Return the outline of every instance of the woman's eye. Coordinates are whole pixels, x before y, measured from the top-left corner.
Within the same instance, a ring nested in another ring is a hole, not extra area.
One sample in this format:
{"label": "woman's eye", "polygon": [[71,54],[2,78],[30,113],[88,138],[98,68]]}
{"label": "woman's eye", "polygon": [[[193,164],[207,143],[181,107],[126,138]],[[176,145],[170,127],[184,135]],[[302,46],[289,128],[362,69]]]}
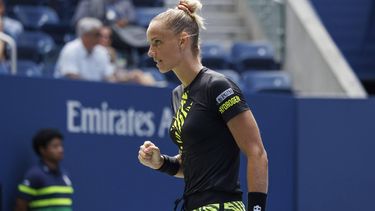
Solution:
{"label": "woman's eye", "polygon": [[153,43],[154,46],[157,46],[161,44],[161,41],[159,40],[155,40]]}

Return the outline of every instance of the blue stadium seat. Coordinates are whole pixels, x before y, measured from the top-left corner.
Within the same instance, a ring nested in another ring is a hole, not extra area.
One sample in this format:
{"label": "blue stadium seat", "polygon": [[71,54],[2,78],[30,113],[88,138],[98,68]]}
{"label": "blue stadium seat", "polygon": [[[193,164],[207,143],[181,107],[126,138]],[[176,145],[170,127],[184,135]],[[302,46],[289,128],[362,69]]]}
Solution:
{"label": "blue stadium seat", "polygon": [[242,90],[243,86],[243,83],[241,77],[241,75],[237,72],[233,70],[229,69],[225,69],[227,70],[219,70],[215,71],[218,72],[222,74],[237,84],[237,86],[239,86]]}
{"label": "blue stadium seat", "polygon": [[243,83],[244,81],[245,92],[256,93],[278,93],[293,94],[291,78],[289,74],[284,71],[271,71],[267,70],[265,71],[246,71],[242,73]]}
{"label": "blue stadium seat", "polygon": [[13,7],[13,12],[17,19],[21,21],[21,22],[25,27],[27,29],[32,29],[34,30],[41,29],[44,25],[49,24],[58,24],[59,22],[59,18],[56,12],[52,9],[48,7],[44,6],[21,5],[20,5],[17,5]]}
{"label": "blue stadium seat", "polygon": [[19,19],[26,29],[33,30],[40,30],[45,32],[52,36],[55,42],[60,43],[58,44],[63,44],[70,40],[70,36],[74,35],[74,28],[70,24],[70,20],[61,21],[58,15],[55,10],[47,6],[43,6],[39,5],[40,6],[22,5],[16,5],[13,10],[14,13],[17,19]]}
{"label": "blue stadium seat", "polygon": [[135,9],[136,13],[136,24],[143,27],[147,28],[151,20],[157,15],[165,10],[165,8],[163,7],[141,7]]}
{"label": "blue stadium seat", "polygon": [[164,5],[164,0],[132,0],[134,6],[137,7],[163,7]]}
{"label": "blue stadium seat", "polygon": [[41,66],[32,61],[28,60],[18,60],[17,63],[17,75],[31,77],[42,77],[43,75],[43,71]]}
{"label": "blue stadium seat", "polygon": [[228,69],[229,67],[228,61],[227,58],[228,57],[223,46],[218,43],[202,43],[201,46],[201,50],[202,64],[207,67],[211,69],[216,70]]}
{"label": "blue stadium seat", "polygon": [[65,22],[70,22],[70,21],[73,16],[76,7],[79,0],[9,0],[6,2],[8,7],[6,8],[11,8],[12,6],[21,5],[43,6],[47,6],[54,9],[58,14],[60,19],[61,20]]}
{"label": "blue stadium seat", "polygon": [[62,22],[67,23],[71,23],[71,20],[73,16],[78,3],[78,0],[39,0],[41,5],[48,6],[54,10],[55,10],[59,17],[61,23]]}
{"label": "blue stadium seat", "polygon": [[233,44],[231,51],[231,62],[233,65],[234,69],[238,71],[238,72],[242,72],[246,70],[271,70],[276,69],[276,63],[274,59],[274,50],[269,43],[251,42],[237,42]]}
{"label": "blue stadium seat", "polygon": [[55,45],[54,41],[48,34],[41,32],[24,32],[18,36],[16,41],[17,45],[18,57],[20,59],[25,59],[32,60],[36,62],[40,62],[45,59],[45,57],[55,49]]}
{"label": "blue stadium seat", "polygon": [[0,65],[0,75],[6,75],[10,74],[10,68],[8,64],[3,62],[1,62]]}
{"label": "blue stadium seat", "polygon": [[12,6],[19,5],[41,5],[39,4],[44,3],[45,0],[7,0],[5,1],[8,9],[8,6]]}

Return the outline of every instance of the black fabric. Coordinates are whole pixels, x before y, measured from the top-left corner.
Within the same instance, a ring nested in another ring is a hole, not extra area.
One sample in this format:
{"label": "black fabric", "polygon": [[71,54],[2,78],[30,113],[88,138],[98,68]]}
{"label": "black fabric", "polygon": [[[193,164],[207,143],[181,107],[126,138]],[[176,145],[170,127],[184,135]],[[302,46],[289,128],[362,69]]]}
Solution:
{"label": "black fabric", "polygon": [[248,210],[260,211],[264,211],[266,210],[266,206],[267,194],[259,192],[249,192],[248,195]]}
{"label": "black fabric", "polygon": [[[172,98],[172,103],[174,110],[174,117],[171,125],[170,132],[171,137],[178,147],[182,156],[182,163],[184,171],[185,188],[184,195],[185,201],[189,202],[186,208],[188,210],[205,205],[209,203],[220,202],[225,202],[227,198],[232,199],[233,194],[237,196],[242,194],[240,188],[238,179],[239,167],[239,149],[226,124],[232,118],[240,113],[249,109],[245,101],[239,88],[231,81],[220,74],[207,68],[203,68],[190,85],[184,88],[180,85],[173,91]],[[189,200],[189,197],[194,198],[194,194],[199,194],[204,192],[213,196],[217,193],[217,197],[196,197],[198,200]],[[210,198],[211,201],[203,200],[206,198]]]}
{"label": "black fabric", "polygon": [[161,167],[158,169],[157,170],[161,172],[166,173],[172,176],[176,175],[177,174],[180,167],[180,165],[177,159],[178,158],[168,156],[166,155],[162,155],[164,161]]}
{"label": "black fabric", "polygon": [[197,208],[211,204],[218,203],[223,203],[231,201],[242,201],[242,194],[243,193],[234,191],[230,192],[220,191],[211,190],[207,191],[195,193],[186,198],[184,202],[184,206],[186,210],[190,211]]}

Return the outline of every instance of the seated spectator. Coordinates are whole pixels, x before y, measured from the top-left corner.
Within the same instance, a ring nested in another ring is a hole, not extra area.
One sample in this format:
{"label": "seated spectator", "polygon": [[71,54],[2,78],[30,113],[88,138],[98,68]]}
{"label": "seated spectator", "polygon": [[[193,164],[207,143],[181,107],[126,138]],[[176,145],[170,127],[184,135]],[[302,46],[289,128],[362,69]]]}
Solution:
{"label": "seated spectator", "polygon": [[119,58],[116,51],[112,46],[112,42],[111,38],[112,36],[112,32],[111,28],[105,26],[100,29],[100,39],[99,43],[107,49],[107,52],[110,58],[111,64],[113,65],[115,72],[116,80],[119,82],[127,82],[139,84],[149,86],[155,85],[155,81],[153,77],[151,75],[147,74],[140,70],[134,69],[136,70],[129,70],[125,69],[125,59]]}
{"label": "seated spectator", "polygon": [[98,19],[92,18],[82,18],[77,25],[77,39],[69,42],[64,46],[59,56],[56,66],[55,73],[55,77],[59,78],[64,77],[72,79],[77,79],[97,81],[106,81],[115,82],[116,80],[114,76],[114,68],[111,64],[106,48],[100,45],[99,46],[100,32],[100,28],[102,27],[102,23]]}
{"label": "seated spectator", "polygon": [[[101,35],[102,24],[98,19],[86,17],[80,20],[77,25],[78,38],[67,43],[63,48],[57,62],[55,72],[55,77],[59,78],[63,77],[71,79],[76,79],[96,81],[123,82],[132,82],[144,85],[153,85],[154,81],[151,76],[147,76],[140,71],[124,71],[121,73],[117,70],[115,63],[116,63],[115,50],[111,47],[110,36],[110,32],[109,28],[104,28],[103,33]],[[112,51],[112,64],[111,61],[111,53]],[[98,44],[102,42],[102,46]]]}
{"label": "seated spectator", "polygon": [[0,0],[0,16],[2,19],[3,25],[3,29],[5,33],[15,38],[20,34],[22,33],[24,29],[22,24],[18,21],[14,19],[7,17],[5,13],[6,13],[6,6],[4,1],[2,0]]}
{"label": "seated spectator", "polygon": [[106,26],[102,26],[100,30],[100,37],[99,44],[105,47],[110,57],[110,62],[114,65],[119,65],[123,67],[124,67],[126,62],[124,58],[124,64],[116,64],[117,61],[118,63],[118,58],[116,50],[112,47],[112,29]]}

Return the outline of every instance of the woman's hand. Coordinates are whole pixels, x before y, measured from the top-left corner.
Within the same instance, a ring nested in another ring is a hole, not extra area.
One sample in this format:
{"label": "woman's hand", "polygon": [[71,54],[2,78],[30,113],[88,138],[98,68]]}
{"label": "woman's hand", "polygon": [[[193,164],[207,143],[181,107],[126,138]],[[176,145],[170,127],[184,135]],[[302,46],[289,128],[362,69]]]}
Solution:
{"label": "woman's hand", "polygon": [[143,145],[140,146],[140,149],[138,154],[138,158],[141,164],[142,164],[153,169],[159,169],[163,164],[164,160],[162,156],[161,157],[160,149],[156,146],[150,141],[145,141]]}

